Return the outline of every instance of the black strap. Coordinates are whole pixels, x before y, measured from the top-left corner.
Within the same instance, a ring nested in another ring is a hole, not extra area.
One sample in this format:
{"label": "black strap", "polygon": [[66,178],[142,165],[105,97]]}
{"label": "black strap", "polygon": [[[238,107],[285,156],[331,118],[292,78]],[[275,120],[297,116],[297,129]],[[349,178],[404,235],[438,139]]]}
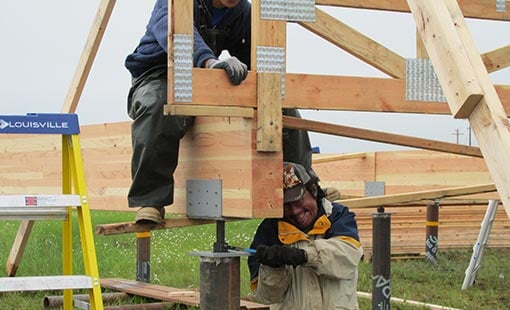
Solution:
{"label": "black strap", "polygon": [[212,15],[204,0],[198,0],[199,10],[199,26],[198,30],[205,42],[213,52],[217,58],[221,52],[224,48],[226,41],[230,31],[230,27],[218,28],[214,27],[210,27]]}
{"label": "black strap", "polygon": [[199,10],[199,30],[203,30],[209,28],[210,20],[212,15],[207,6],[205,2],[205,0],[198,0]]}

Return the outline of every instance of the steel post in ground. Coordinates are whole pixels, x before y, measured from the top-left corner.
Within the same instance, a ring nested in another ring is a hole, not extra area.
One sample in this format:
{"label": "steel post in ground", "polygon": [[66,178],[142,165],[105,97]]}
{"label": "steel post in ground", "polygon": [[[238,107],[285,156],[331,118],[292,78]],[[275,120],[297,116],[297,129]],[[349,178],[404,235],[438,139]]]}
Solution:
{"label": "steel post in ground", "polygon": [[240,256],[230,256],[220,255],[215,257],[214,255],[208,256],[201,256],[200,269],[200,309],[215,310],[225,309],[232,310],[240,308]]}
{"label": "steel post in ground", "polygon": [[439,203],[435,202],[434,204],[427,206],[426,234],[425,249],[425,256],[426,260],[432,263],[437,264],[438,244],[438,236],[439,214]]}
{"label": "steel post in ground", "polygon": [[136,280],[139,281],[149,283],[150,281],[150,255],[151,239],[151,235],[150,231],[148,232],[144,232],[136,233],[137,258],[136,265]]}
{"label": "steel post in ground", "polygon": [[373,244],[372,267],[372,309],[386,310],[390,310],[391,286],[391,231],[391,215],[385,212],[383,207],[379,207],[378,212],[374,213],[372,218],[373,222]]}

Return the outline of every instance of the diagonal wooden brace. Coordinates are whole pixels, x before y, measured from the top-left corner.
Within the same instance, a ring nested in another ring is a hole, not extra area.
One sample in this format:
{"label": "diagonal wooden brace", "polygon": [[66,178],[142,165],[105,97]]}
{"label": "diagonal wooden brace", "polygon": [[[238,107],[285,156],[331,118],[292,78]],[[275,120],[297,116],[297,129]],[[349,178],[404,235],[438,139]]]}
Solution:
{"label": "diagonal wooden brace", "polygon": [[455,118],[467,118],[480,101],[484,94],[474,70],[472,60],[468,55],[467,48],[460,36],[459,31],[460,26],[454,22],[447,5],[444,1],[438,1],[408,0],[409,6],[416,22],[417,28],[422,38],[448,102],[451,112]]}

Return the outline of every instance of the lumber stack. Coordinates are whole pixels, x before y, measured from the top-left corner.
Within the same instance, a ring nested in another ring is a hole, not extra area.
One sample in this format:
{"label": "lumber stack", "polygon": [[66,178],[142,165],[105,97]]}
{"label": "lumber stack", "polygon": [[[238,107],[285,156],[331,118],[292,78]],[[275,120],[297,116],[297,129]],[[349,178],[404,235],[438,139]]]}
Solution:
{"label": "lumber stack", "polygon": [[[374,181],[384,182],[386,195],[481,184],[492,183],[483,159],[430,151],[377,152],[358,154],[316,154],[314,168],[321,179],[321,186],[336,186],[344,196],[364,197],[365,182]],[[130,121],[82,126],[80,137],[91,210],[135,211],[127,207],[126,195],[130,184],[130,166],[131,152]],[[0,180],[0,194],[36,193],[42,192],[59,194],[61,189],[60,136],[42,135],[1,135],[0,140],[0,166],[2,173]],[[194,162],[217,158],[222,164],[209,163],[210,170],[201,173],[208,173],[210,178],[222,178],[224,185],[230,188],[225,196],[246,198],[245,207],[259,188],[253,182],[252,168],[243,165],[241,159],[252,158],[256,155],[234,150],[239,146],[248,142],[240,140],[214,138],[214,132],[194,131],[182,142],[180,170],[176,174],[176,207],[166,208],[170,211],[184,210],[185,174],[194,169]],[[487,203],[487,199],[497,199],[496,192],[440,200],[439,235],[439,249],[463,247],[471,247],[476,240]],[[424,253],[426,206],[431,200],[384,207],[392,214],[392,253]],[[510,247],[509,221],[502,207],[499,207],[488,246]],[[359,208],[355,206],[363,244],[367,253],[371,251],[372,213],[376,212],[376,207]],[[210,149],[203,158],[187,144],[190,137],[195,137],[194,144],[198,141]],[[236,178],[237,183],[242,176],[246,177],[236,188],[230,180]],[[247,212],[244,217],[257,217]],[[234,208],[231,212],[242,212]],[[256,167],[262,172],[264,167]]]}

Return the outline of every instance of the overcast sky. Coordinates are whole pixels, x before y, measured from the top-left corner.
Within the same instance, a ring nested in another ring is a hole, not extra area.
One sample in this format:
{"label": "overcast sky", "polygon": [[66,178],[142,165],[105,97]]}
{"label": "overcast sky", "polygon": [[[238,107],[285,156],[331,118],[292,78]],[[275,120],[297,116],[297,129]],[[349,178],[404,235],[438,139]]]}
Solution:
{"label": "overcast sky", "polygon": [[[99,0],[31,0],[27,1],[4,1],[0,13],[0,32],[2,41],[0,86],[2,94],[1,114],[58,113],[62,106],[100,2]],[[77,109],[81,125],[130,120],[126,113],[126,97],[130,84],[130,75],[123,65],[126,55],[134,49],[145,29],[154,1],[150,0],[125,0],[117,2]],[[455,120],[450,116],[427,116],[421,115],[357,112],[301,111],[305,118],[339,124],[452,142],[468,144],[468,121]],[[287,72],[357,76],[386,77],[383,74],[298,26],[292,23],[288,27]],[[325,8],[327,12],[406,58],[415,58],[415,26],[411,14],[336,8]],[[468,20],[468,25],[481,53],[509,44],[510,32],[510,23],[501,22]],[[312,145],[320,147],[322,153],[343,153],[400,149],[389,145],[311,133]],[[510,84],[510,71],[506,69],[490,75],[493,83]],[[476,144],[474,137],[471,144]]]}

